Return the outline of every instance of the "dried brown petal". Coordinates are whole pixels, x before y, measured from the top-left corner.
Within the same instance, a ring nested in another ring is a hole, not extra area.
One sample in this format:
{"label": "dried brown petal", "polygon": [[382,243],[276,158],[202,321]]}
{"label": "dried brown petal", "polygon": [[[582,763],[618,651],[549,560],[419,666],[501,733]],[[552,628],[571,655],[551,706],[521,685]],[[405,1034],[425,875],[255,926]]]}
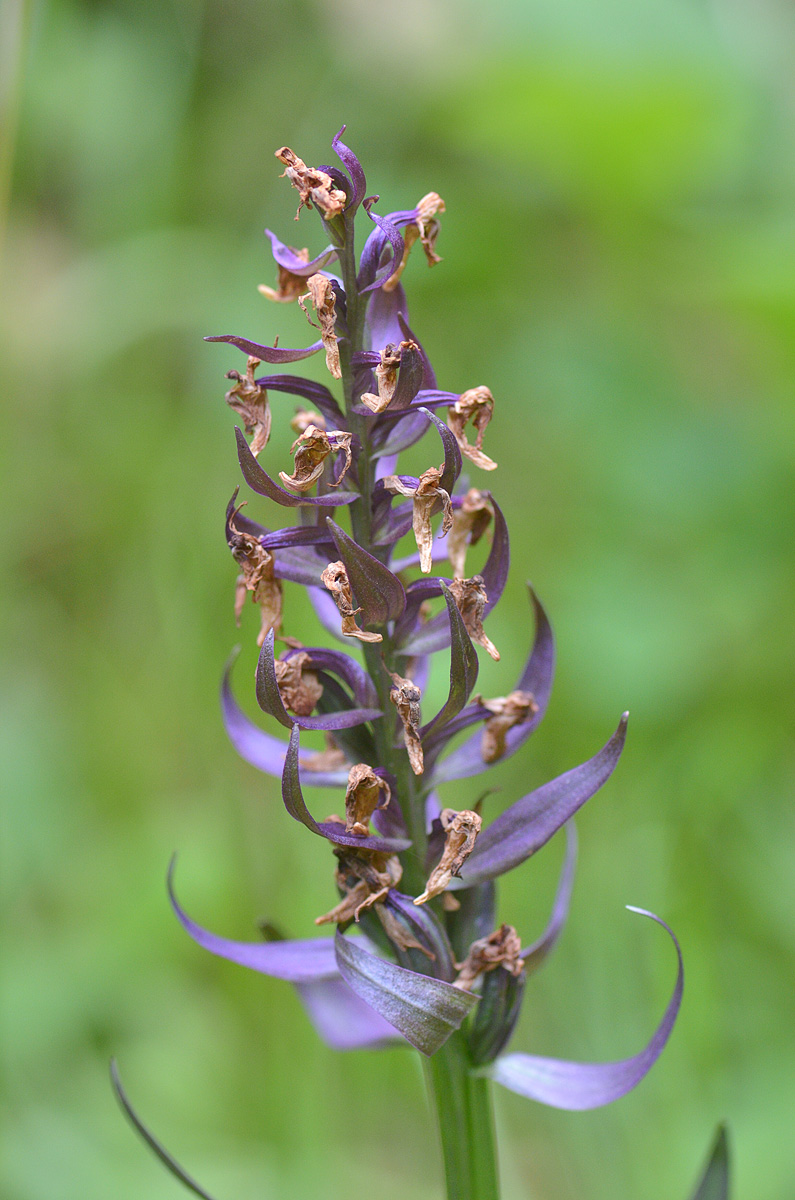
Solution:
{"label": "dried brown petal", "polygon": [[402,351],[410,347],[414,348],[416,344],[410,341],[403,341],[397,349],[392,343],[387,344],[381,352],[381,360],[375,371],[378,389],[378,394],[368,393],[362,394],[361,400],[372,412],[379,414],[386,410],[393,397],[397,383],[397,371],[400,364]]}
{"label": "dried brown petal", "polygon": [[430,875],[423,894],[414,899],[414,904],[418,905],[443,892],[450,882],[452,877],[458,875],[462,866],[471,853],[482,825],[482,820],[479,814],[471,810],[456,811],[451,809],[443,809],[440,815],[442,827],[446,834],[445,846],[439,862]]}
{"label": "dried brown petal", "polygon": [[447,540],[447,553],[453,576],[462,579],[465,575],[466,554],[468,546],[474,545],[479,541],[492,519],[493,514],[488,494],[472,487],[467,493],[460,508],[454,510],[452,524]]}
{"label": "dried brown petal", "polygon": [[486,938],[479,939],[472,943],[464,963],[459,964],[460,973],[454,982],[454,986],[469,991],[480,975],[501,967],[517,977],[521,975],[524,968],[524,962],[521,956],[521,942],[515,929],[511,925],[504,924]]}
{"label": "dried brown petal", "polygon": [[337,744],[332,734],[328,731],[324,731],[325,746],[323,750],[306,755],[301,764],[302,769],[316,772],[337,770],[345,765],[347,761],[345,754]]}
{"label": "dried brown petal", "polygon": [[[465,391],[448,410],[448,426],[455,436],[462,454],[480,468],[489,471],[496,469],[497,464],[482,451],[484,433],[493,416],[494,400],[492,393],[487,387],[482,386]],[[475,446],[470,445],[466,435],[465,428],[470,419],[476,432]]]}
{"label": "dried brown petal", "polygon": [[360,642],[380,642],[384,640],[380,633],[368,633],[356,624],[356,616],[363,610],[353,607],[353,595],[344,562],[331,562],[319,577],[330,592],[342,619],[341,631],[344,637],[358,638]]}
{"label": "dried brown petal", "polygon": [[413,936],[407,926],[400,921],[393,912],[382,903],[375,904],[375,910],[387,935],[396,947],[404,950],[417,949],[431,961],[435,961],[436,955]]}
{"label": "dried brown petal", "polygon": [[352,920],[358,921],[361,912],[386,899],[390,888],[396,886],[402,875],[402,868],[399,858],[395,855],[390,856],[379,852],[353,850],[341,847],[333,851],[340,862],[334,876],[343,896],[342,901],[329,912],[315,919],[315,924],[342,923]]}
{"label": "dried brown petal", "polygon": [[256,369],[260,364],[260,360],[254,357],[248,357],[246,375],[242,376],[235,370],[228,371],[225,377],[235,381],[234,386],[226,393],[225,398],[230,407],[242,417],[246,434],[254,434],[250,447],[252,454],[256,457],[268,442],[271,428],[271,414],[266,390],[257,384],[254,377]]}
{"label": "dried brown petal", "polygon": [[481,748],[482,759],[486,763],[491,763],[499,760],[505,752],[507,732],[515,726],[522,723],[538,711],[538,706],[532,693],[519,690],[511,692],[507,697],[498,697],[488,700],[477,694],[472,701],[486,708],[493,714],[486,722],[483,729]]}
{"label": "dried brown petal", "polygon": [[392,687],[390,691],[390,700],[395,706],[403,726],[405,743],[413,773],[418,776],[424,772],[424,758],[419,729],[421,718],[420,702],[421,698],[420,689],[409,679],[391,671]]}
{"label": "dried brown petal", "polygon": [[[295,274],[283,266],[278,265],[278,286],[276,290],[266,285],[259,285],[258,291],[271,301],[287,303],[294,301],[304,292],[306,285],[306,277]],[[293,255],[304,263],[309,263],[309,251],[305,248],[299,250],[289,247]]]}
{"label": "dried brown petal", "polygon": [[294,455],[294,470],[292,475],[288,475],[284,472],[279,472],[279,476],[283,483],[298,492],[308,492],[322,475],[325,460],[334,451],[344,451],[345,461],[339,478],[330,485],[335,488],[342,483],[352,462],[351,448],[352,434],[342,431],[332,431],[328,433],[323,428],[309,424],[294,442],[290,450]]}
{"label": "dried brown petal", "polygon": [[294,417],[290,421],[291,428],[296,435],[300,435],[304,433],[309,426],[313,425],[321,430],[326,430],[326,421],[322,414],[314,410],[308,410],[299,406],[296,410]]}
{"label": "dried brown petal", "polygon": [[326,219],[331,219],[342,212],[347,202],[345,193],[335,187],[331,176],[319,169],[308,167],[290,148],[285,146],[276,151],[275,156],[286,166],[283,174],[300,193],[300,202],[296,217],[297,221],[302,207],[316,206]]}
{"label": "dried brown petal", "polygon": [[274,556],[262,546],[258,539],[237,528],[236,521],[240,507],[232,515],[229,521],[229,545],[234,558],[242,570],[236,581],[235,598],[235,619],[239,626],[246,594],[250,592],[254,603],[259,605],[261,610],[261,627],[256,644],[261,646],[271,629],[278,631],[281,625],[283,597],[282,583],[274,575]]}
{"label": "dried brown petal", "polygon": [[393,291],[398,283],[408,260],[412,246],[419,238],[430,267],[441,260],[434,250],[440,227],[439,221],[435,219],[436,213],[446,211],[445,203],[437,193],[432,192],[425,195],[417,204],[417,220],[407,225],[403,230],[404,244],[404,253],[399,267],[383,286],[383,291]]}
{"label": "dried brown petal", "polygon": [[450,591],[454,598],[466,629],[473,641],[485,648],[494,661],[500,661],[500,654],[485,632],[483,625],[483,614],[488,598],[482,576],[476,575],[468,579],[454,578],[450,585]]}
{"label": "dried brown petal", "polygon": [[432,552],[433,534],[430,517],[442,507],[443,517],[441,532],[444,536],[452,528],[453,512],[450,496],[440,485],[443,467],[427,469],[419,478],[416,489],[407,485],[396,475],[387,476],[382,480],[386,490],[412,498],[414,502],[412,527],[420,556],[420,568],[423,573],[430,573],[432,566]]}
{"label": "dried brown petal", "polygon": [[[386,780],[376,775],[372,768],[363,762],[350,767],[345,798],[346,831],[355,835],[368,836],[370,819],[375,809],[387,807],[391,797],[391,788]],[[380,795],[384,793],[382,802]]]}
{"label": "dried brown petal", "polygon": [[335,296],[331,280],[321,273],[316,273],[306,280],[307,293],[299,297],[298,302],[311,324],[315,324],[307,312],[304,301],[310,296],[318,320],[321,336],[326,355],[326,366],[335,379],[341,379],[341,370],[338,343],[335,328]]}
{"label": "dried brown petal", "polygon": [[306,665],[311,661],[308,652],[300,651],[288,658],[275,660],[276,677],[282,701],[286,709],[301,717],[310,716],[323,693],[323,687],[316,673]]}

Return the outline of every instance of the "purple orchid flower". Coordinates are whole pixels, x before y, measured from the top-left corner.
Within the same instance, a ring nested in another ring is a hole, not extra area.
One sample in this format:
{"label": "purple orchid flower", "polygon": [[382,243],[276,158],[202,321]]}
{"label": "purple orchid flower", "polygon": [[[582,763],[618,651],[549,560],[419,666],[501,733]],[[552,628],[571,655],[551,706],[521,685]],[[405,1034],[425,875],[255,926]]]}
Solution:
{"label": "purple orchid flower", "polygon": [[[309,167],[286,147],[277,153],[305,208],[316,208],[330,245],[312,260],[267,231],[283,287],[278,300],[311,298],[322,337],[300,351],[264,345],[231,335],[216,337],[251,356],[246,380],[235,374],[234,407],[259,434],[255,448],[235,429],[242,479],[252,492],[296,513],[297,524],[275,530],[241,514],[234,495],[226,512],[226,538],[242,570],[237,592],[250,592],[264,614],[254,693],[273,730],[261,728],[240,710],[225,672],[220,701],[227,732],[239,754],[263,773],[280,777],[283,803],[292,819],[328,842],[338,903],[317,922],[336,926],[336,934],[303,940],[235,941],[209,932],[186,915],[168,882],[173,911],[190,937],[210,953],[294,985],[318,1033],[337,1050],[410,1043],[434,1064],[428,1077],[462,1089],[459,1118],[471,1124],[491,1079],[531,1099],[562,1109],[588,1109],[616,1100],[638,1085],[659,1057],[673,1028],[682,998],[684,965],[676,937],[660,916],[632,907],[668,932],[678,957],[675,984],[665,1012],[645,1049],[617,1062],[581,1063],[504,1052],[516,1028],[527,984],[561,936],[571,900],[576,853],[573,817],[609,780],[623,751],[627,716],[593,757],[511,803],[485,824],[476,793],[458,784],[459,808],[443,807],[435,790],[443,783],[469,779],[518,751],[541,721],[549,704],[554,668],[554,640],[546,612],[531,588],[536,635],[526,664],[505,696],[476,695],[478,648],[499,660],[493,613],[506,585],[510,556],[507,522],[492,490],[459,486],[463,455],[488,471],[496,465],[479,451],[494,399],[485,387],[458,393],[439,390],[428,356],[411,328],[402,277],[413,243],[434,263],[441,198],[431,192],[414,207],[380,215],[357,157],[339,138],[331,143],[344,167]],[[495,921],[495,882],[524,864],[562,828],[568,845],[548,927],[524,948],[514,926]],[[296,396],[313,406],[296,414],[295,472],[288,477],[267,451],[267,392]],[[307,586],[322,628],[346,645],[346,651],[300,643],[282,606],[281,580]],[[291,375],[254,377],[255,365],[297,362],[322,350],[342,398],[325,385]],[[436,1087],[450,1194],[466,1200],[497,1193],[476,1190],[455,1163],[462,1157]],[[438,712],[422,711],[430,655],[449,651],[449,688]],[[321,821],[308,809],[302,788],[313,785],[338,789],[337,815]],[[401,473],[399,455],[426,435],[426,470],[417,476]],[[467,567],[468,549],[484,536],[492,538],[485,564],[478,573]],[[321,731],[327,740],[324,752],[300,745],[303,730]],[[356,213],[367,234],[358,262],[354,253]],[[477,433],[477,455],[461,430],[470,418]]]}

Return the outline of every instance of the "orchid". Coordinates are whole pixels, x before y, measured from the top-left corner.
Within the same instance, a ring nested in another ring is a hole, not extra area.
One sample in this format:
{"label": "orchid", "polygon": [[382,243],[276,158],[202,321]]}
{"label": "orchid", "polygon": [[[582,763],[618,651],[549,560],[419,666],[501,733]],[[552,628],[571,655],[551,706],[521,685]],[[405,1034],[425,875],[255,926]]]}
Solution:
{"label": "orchid", "polygon": [[[329,844],[329,868],[339,899],[316,925],[336,925],[335,934],[283,940],[236,941],[201,927],[176,898],[173,863],[167,879],[173,912],[187,933],[202,949],[294,986],[318,1033],[335,1050],[405,1045],[418,1049],[426,1063],[428,1086],[438,1114],[448,1196],[457,1200],[487,1200],[499,1195],[491,1114],[491,1082],[560,1110],[590,1109],[620,1099],[645,1077],[664,1049],[677,1017],[683,993],[683,958],[674,933],[661,917],[636,906],[629,910],[646,918],[670,938],[677,968],[667,1007],[646,1046],[618,1062],[573,1062],[508,1051],[530,976],[544,963],[562,933],[570,905],[577,847],[573,818],[610,781],[626,742],[627,713],[593,756],[510,803],[497,817],[482,813],[482,788],[464,783],[522,748],[547,712],[554,672],[554,640],[547,613],[531,588],[529,599],[536,631],[526,662],[516,678],[509,670],[500,697],[477,693],[478,645],[497,662],[500,654],[488,631],[509,571],[509,534],[497,497],[462,475],[463,458],[491,480],[497,465],[482,448],[495,405],[490,389],[477,384],[460,394],[439,389],[431,364],[411,324],[402,278],[411,245],[419,239],[430,265],[438,262],[439,214],[446,209],[437,193],[428,193],[415,207],[379,215],[361,165],[340,137],[331,142],[342,166],[309,167],[287,146],[275,152],[300,197],[299,211],[314,209],[329,245],[312,259],[269,233],[279,288],[260,290],[279,303],[297,302],[320,326],[321,338],[298,350],[266,345],[236,335],[211,336],[248,356],[226,400],[243,419],[235,444],[244,483],[255,494],[296,513],[297,522],[277,529],[257,523],[243,512],[236,493],[228,503],[225,539],[241,572],[234,611],[239,615],[247,590],[262,610],[255,698],[269,722],[264,727],[244,714],[233,693],[229,666],[220,693],[228,737],[242,758],[279,781],[286,814]],[[563,830],[567,850],[547,927],[531,941],[496,918],[496,880],[520,866]],[[281,583],[286,580],[307,587],[320,623],[344,648],[302,643],[291,628]],[[278,368],[324,351],[330,384],[341,382],[341,397],[330,386],[291,374],[255,375],[262,362]],[[266,461],[274,402],[275,416],[297,432],[292,473]],[[447,697],[437,712],[426,711],[426,688],[432,655],[450,652]],[[322,819],[311,810],[304,792],[316,787],[336,788],[343,813]],[[123,1105],[163,1160],[190,1189],[206,1196],[134,1116],[118,1081]],[[400,454],[427,436],[426,468],[419,477],[402,473]],[[481,538],[492,536],[484,565],[477,572],[468,566],[470,550]],[[440,785],[458,780],[461,808],[440,807]],[[313,750],[301,742],[305,731],[323,731],[326,750]],[[313,408],[278,414],[282,396],[294,396]],[[355,237],[363,224],[367,235],[358,256]],[[464,431],[471,420],[477,437],[473,446]]]}

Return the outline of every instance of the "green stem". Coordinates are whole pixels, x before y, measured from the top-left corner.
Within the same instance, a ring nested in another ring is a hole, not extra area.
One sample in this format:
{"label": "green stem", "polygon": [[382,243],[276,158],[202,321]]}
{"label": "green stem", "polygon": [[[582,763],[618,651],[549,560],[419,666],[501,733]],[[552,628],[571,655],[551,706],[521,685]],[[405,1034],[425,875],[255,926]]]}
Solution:
{"label": "green stem", "polygon": [[448,1200],[499,1200],[499,1193],[490,1080],[473,1075],[463,1034],[458,1032],[453,1034],[439,1051],[425,1061],[426,1078],[430,1096],[436,1107],[445,1174]]}

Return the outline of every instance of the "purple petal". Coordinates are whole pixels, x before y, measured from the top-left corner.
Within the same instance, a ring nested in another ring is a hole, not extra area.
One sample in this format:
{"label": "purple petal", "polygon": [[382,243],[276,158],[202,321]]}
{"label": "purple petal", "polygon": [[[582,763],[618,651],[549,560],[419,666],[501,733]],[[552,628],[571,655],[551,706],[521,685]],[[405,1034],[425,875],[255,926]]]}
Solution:
{"label": "purple petal", "polygon": [[364,171],[358,158],[352,150],[341,141],[341,137],[347,127],[343,125],[339,132],[332,140],[332,147],[342,162],[350,177],[353,185],[353,190],[348,203],[346,211],[352,215],[361,203],[366,194],[366,180]]}
{"label": "purple petal", "polygon": [[263,547],[270,550],[314,546],[322,546],[325,551],[333,548],[333,542],[327,529],[316,526],[298,526],[285,528],[271,532],[265,530],[259,538]]}
{"label": "purple petal", "polygon": [[[402,414],[402,419],[396,422],[384,422],[384,418],[388,416],[389,410],[379,416],[373,430],[373,439],[372,456],[377,459],[384,455],[396,455],[413,445],[424,435],[428,427],[427,419],[412,407],[409,411]],[[383,474],[395,473],[383,471]]]}
{"label": "purple petal", "polygon": [[[224,673],[221,692],[221,703],[223,719],[227,734],[233,746],[242,758],[258,769],[270,775],[281,778],[288,746],[285,742],[260,729],[240,709],[232,693],[230,679],[232,665],[230,661]],[[302,784],[323,787],[347,787],[348,767],[332,771],[312,771],[306,764],[306,760],[311,760],[313,753],[299,750],[299,764]]]}
{"label": "purple petal", "polygon": [[182,926],[197,943],[210,952],[267,975],[293,983],[303,983],[338,977],[333,940],[329,938],[267,942],[243,942],[226,939],[204,929],[188,917],[177,901],[173,887],[174,860],[172,860],[168,878],[169,895],[173,909]]}
{"label": "purple petal", "polygon": [[296,496],[282,488],[266,473],[252,453],[244,436],[240,429],[235,427],[239,461],[244,478],[249,487],[258,494],[265,496],[286,507],[318,506],[333,507],[349,504],[360,497],[355,492],[335,492],[313,497],[304,494]]}
{"label": "purple petal", "polygon": [[309,262],[304,262],[295,251],[281,241],[273,232],[266,228],[264,232],[270,240],[273,257],[276,263],[294,275],[304,277],[308,277],[318,272],[328,264],[337,258],[337,249],[331,245]]}
{"label": "purple petal", "polygon": [[439,581],[445,599],[450,627],[451,643],[450,674],[449,695],[443,707],[431,722],[427,724],[421,732],[424,739],[434,730],[442,727],[462,710],[471,694],[476,682],[479,668],[478,657],[452,594],[444,582]]}
{"label": "purple petal", "polygon": [[426,905],[415,905],[412,897],[401,894],[394,888],[389,891],[385,906],[394,910],[413,930],[414,936],[435,955],[435,959],[428,969],[432,969],[434,977],[450,982],[454,979],[456,972],[451,945],[442,924],[434,911]]}
{"label": "purple petal", "polygon": [[335,938],[338,968],[345,982],[364,1000],[400,1032],[417,1050],[431,1056],[462,1023],[477,1001],[477,997],[440,980],[413,972],[365,951],[338,931]]}
{"label": "purple petal", "polygon": [[[507,581],[510,559],[509,535],[504,515],[492,495],[488,493],[494,509],[494,533],[489,555],[481,573],[488,599],[484,611],[484,617],[490,613],[501,598]],[[444,648],[449,644],[449,625],[444,612],[430,619],[405,640],[400,649],[401,654],[428,654]],[[439,556],[446,558],[446,549],[442,549]]]}
{"label": "purple petal", "polygon": [[292,730],[282,777],[282,797],[288,813],[297,821],[301,822],[312,832],[338,845],[343,845],[387,853],[394,853],[407,849],[412,843],[405,839],[389,839],[367,836],[358,836],[346,832],[344,825],[336,822],[318,823],[311,815],[306,806],[300,785],[298,763],[299,737],[299,726],[294,724]]}
{"label": "purple petal", "polygon": [[306,400],[320,411],[330,424],[330,428],[346,430],[347,424],[343,413],[328,387],[318,382],[301,377],[289,375],[274,375],[257,378],[256,383],[267,390],[275,391],[298,396]]}
{"label": "purple petal", "polygon": [[481,832],[469,858],[461,870],[461,878],[452,880],[450,887],[467,887],[501,875],[516,867],[543,846],[609,778],[618,762],[625,740],[628,714],[624,714],[615,733],[593,758],[547,783],[516,802]]}
{"label": "purple petal", "polygon": [[651,912],[630,907],[630,911],[646,916],[663,927],[672,938],[678,958],[678,969],[675,987],[660,1024],[646,1048],[634,1057],[614,1062],[598,1063],[571,1062],[514,1053],[497,1059],[486,1073],[509,1090],[557,1108],[576,1111],[587,1110],[605,1105],[627,1094],[645,1077],[660,1055],[672,1030],[681,1002],[684,981],[682,955],[677,939],[665,922]]}
{"label": "purple petal", "polygon": [[381,711],[373,707],[351,709],[333,712],[315,717],[295,717],[288,714],[283,704],[276,679],[274,653],[274,635],[271,629],[262,645],[258,661],[256,677],[256,692],[258,703],[263,710],[273,716],[283,725],[290,730],[295,722],[302,728],[329,730],[346,729],[377,718],[383,715]]}
{"label": "purple petal", "polygon": [[526,971],[530,974],[539,968],[552,950],[558,939],[567,919],[573,886],[577,855],[577,837],[574,822],[569,820],[566,825],[566,852],[550,919],[547,926],[539,938],[528,947],[522,951]]}
{"label": "purple petal", "polygon": [[[309,656],[309,664],[314,669],[330,671],[335,674],[346,683],[352,692],[357,703],[364,707],[374,707],[378,702],[376,690],[371,678],[361,665],[348,654],[327,648],[306,646],[302,648]],[[284,657],[292,657],[299,650],[289,650]]]}
{"label": "purple petal", "polygon": [[410,406],[417,395],[423,382],[424,368],[423,358],[418,348],[408,347],[402,350],[397,384],[388,411],[394,413],[404,411]]}
{"label": "purple petal", "polygon": [[368,1004],[353,992],[340,977],[299,984],[297,989],[314,1027],[323,1040],[333,1049],[340,1051],[360,1049],[379,1049],[406,1043],[401,1035]]}
{"label": "purple petal", "polygon": [[[506,750],[499,762],[504,761],[522,745],[542,720],[549,702],[554,672],[554,640],[551,627],[545,612],[531,587],[529,593],[535,610],[536,634],[533,648],[525,668],[514,689],[532,692],[539,710],[524,722],[509,730],[506,736]],[[469,777],[487,769],[488,764],[484,763],[481,752],[482,732],[478,730],[432,769],[434,784]],[[471,718],[471,723],[487,719],[487,712],[472,705],[459,716],[460,728],[464,728],[464,718]]]}
{"label": "purple petal", "polygon": [[412,340],[418,345],[423,359],[424,368],[423,387],[430,390],[435,390],[437,387],[437,380],[429,359],[417,337],[409,326],[406,319],[405,310],[398,313],[398,320],[404,339]]}
{"label": "purple petal", "polygon": [[220,335],[216,336],[207,336],[202,339],[211,342],[224,342],[235,346],[246,354],[272,364],[288,363],[304,359],[318,352],[323,346],[322,341],[317,341],[307,348],[293,349],[274,347],[259,344],[249,340],[233,335]]}
{"label": "purple petal", "polygon": [[363,625],[384,624],[389,620],[397,619],[405,608],[406,598],[403,586],[394,574],[377,559],[360,546],[328,517],[327,525],[340,556],[346,568],[356,603],[362,607],[361,621]]}
{"label": "purple petal", "polygon": [[729,1192],[729,1156],[726,1126],[720,1125],[717,1131],[709,1160],[704,1174],[692,1200],[728,1200]]}

